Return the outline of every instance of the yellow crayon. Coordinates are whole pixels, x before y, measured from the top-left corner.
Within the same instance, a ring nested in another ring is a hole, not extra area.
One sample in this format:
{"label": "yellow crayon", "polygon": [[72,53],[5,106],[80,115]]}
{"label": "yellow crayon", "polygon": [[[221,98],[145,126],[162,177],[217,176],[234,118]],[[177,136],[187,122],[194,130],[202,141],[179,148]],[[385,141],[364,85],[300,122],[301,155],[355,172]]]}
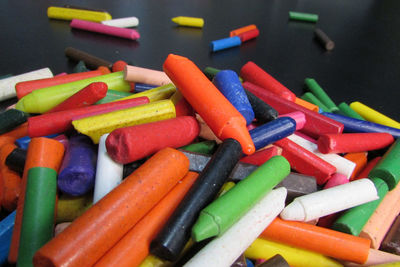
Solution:
{"label": "yellow crayon", "polygon": [[72,196],[63,195],[58,198],[57,205],[57,210],[56,223],[68,222],[72,222],[74,220],[86,211],[92,205],[93,195],[89,193],[85,195],[76,197]]}
{"label": "yellow crayon", "polygon": [[162,260],[159,258],[153,255],[149,254],[142,262],[138,267],[165,267],[172,266],[171,262],[166,261]]}
{"label": "yellow crayon", "polygon": [[47,9],[47,12],[48,18],[67,20],[77,19],[91,21],[96,22],[100,22],[106,20],[111,20],[112,18],[110,14],[106,12],[93,11],[89,10],[77,9],[72,8],[56,7],[52,6]]}
{"label": "yellow crayon", "polygon": [[219,194],[218,192],[218,197],[221,196],[227,192],[235,186],[235,183],[233,182],[226,182],[222,187],[220,190]]}
{"label": "yellow crayon", "polygon": [[133,94],[129,96],[115,100],[113,101],[120,101],[128,99],[136,98],[146,96],[148,97],[150,102],[153,102],[161,100],[167,99],[173,95],[176,91],[176,87],[171,83],[172,84],[168,84],[148,90],[139,93]]}
{"label": "yellow crayon", "polygon": [[357,102],[351,102],[350,107],[365,119],[368,121],[384,125],[395,128],[400,129],[400,123],[373,109],[360,102],[356,101]]}
{"label": "yellow crayon", "polygon": [[263,239],[257,238],[252,244],[245,252],[245,256],[251,259],[268,259],[272,257],[277,254],[279,254],[287,261],[290,266],[303,267],[318,267],[322,266],[327,267],[338,267],[343,265],[324,255],[302,249]]}
{"label": "yellow crayon", "polygon": [[202,28],[204,24],[204,20],[201,18],[191,17],[180,16],[172,18],[172,21],[176,23],[181,26],[185,26]]}
{"label": "yellow crayon", "polygon": [[72,121],[72,124],[77,131],[90,137],[95,144],[99,144],[100,137],[104,134],[109,133],[118,128],[121,128],[136,125],[158,121],[173,118],[175,118],[175,107],[171,100],[162,100],[130,108],[84,118]]}

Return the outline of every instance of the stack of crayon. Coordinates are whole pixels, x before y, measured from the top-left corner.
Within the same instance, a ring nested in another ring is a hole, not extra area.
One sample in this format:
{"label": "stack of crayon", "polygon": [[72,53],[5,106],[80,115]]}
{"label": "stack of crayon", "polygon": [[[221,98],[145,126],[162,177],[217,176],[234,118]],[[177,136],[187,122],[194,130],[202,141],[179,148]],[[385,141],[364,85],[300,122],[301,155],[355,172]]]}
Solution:
{"label": "stack of crayon", "polygon": [[[2,80],[19,99],[16,105],[0,113],[0,205],[7,215],[0,223],[0,261],[25,266],[253,266],[365,266],[400,262],[399,214],[400,188],[400,162],[399,123],[358,102],[337,107],[315,80],[306,78],[306,84],[318,102],[296,95],[253,62],[246,63],[238,74],[233,71],[207,68],[204,73],[188,58],[170,54],[165,60],[162,71],[130,66],[121,60],[113,64],[95,59],[86,53],[72,53],[96,70],[58,76],[22,79],[11,77]],[[137,83],[151,85],[139,92],[133,91]]]}

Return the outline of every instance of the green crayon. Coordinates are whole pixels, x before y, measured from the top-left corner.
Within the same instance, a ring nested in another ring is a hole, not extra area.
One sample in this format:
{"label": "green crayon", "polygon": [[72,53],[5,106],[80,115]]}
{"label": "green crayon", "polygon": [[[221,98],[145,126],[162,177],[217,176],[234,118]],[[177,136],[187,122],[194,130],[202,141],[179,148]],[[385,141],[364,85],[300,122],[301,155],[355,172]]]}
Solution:
{"label": "green crayon", "polygon": [[319,17],[318,14],[314,14],[308,13],[299,12],[289,11],[289,19],[292,20],[298,20],[310,22],[317,22]]}
{"label": "green crayon", "polygon": [[192,152],[200,153],[210,155],[212,155],[215,151],[217,147],[217,143],[213,140],[208,140],[206,141],[200,142],[187,145],[180,148],[180,149]]}
{"label": "green crayon", "polygon": [[301,96],[301,100],[302,99],[311,103],[318,106],[321,109],[326,112],[330,111],[329,110],[329,108],[324,105],[315,95],[310,92],[307,92]]}
{"label": "green crayon", "polygon": [[107,92],[106,96],[95,103],[96,105],[101,104],[112,102],[118,99],[124,98],[125,97],[130,96],[133,94],[128,92],[122,91],[118,91],[110,89],[108,89]]}
{"label": "green crayon", "polygon": [[315,79],[310,78],[306,78],[305,81],[305,83],[309,90],[310,91],[328,108],[327,112],[334,112],[339,110],[335,103],[332,100],[326,93],[319,85],[315,80]]}
{"label": "green crayon", "polygon": [[201,211],[198,219],[192,229],[192,238],[197,242],[201,241],[207,238],[221,235],[264,196],[269,192],[287,176],[290,172],[290,165],[284,157],[280,156],[274,156],[231,189],[213,202]]}
{"label": "green crayon", "polygon": [[391,146],[378,163],[370,172],[368,176],[370,178],[379,178],[384,180],[387,184],[390,190],[394,189],[398,183],[400,179],[400,142],[398,138]]}
{"label": "green crayon", "polygon": [[349,117],[365,121],[365,119],[361,116],[348,105],[347,103],[343,102],[339,104],[338,107],[341,114]]}
{"label": "green crayon", "polygon": [[16,105],[16,109],[30,113],[43,113],[51,109],[88,85],[94,82],[105,82],[108,86],[108,88],[119,91],[130,91],[130,84],[124,80],[123,76],[124,76],[123,72],[116,72],[108,74],[63,84],[57,85],[36,90],[20,99]]}

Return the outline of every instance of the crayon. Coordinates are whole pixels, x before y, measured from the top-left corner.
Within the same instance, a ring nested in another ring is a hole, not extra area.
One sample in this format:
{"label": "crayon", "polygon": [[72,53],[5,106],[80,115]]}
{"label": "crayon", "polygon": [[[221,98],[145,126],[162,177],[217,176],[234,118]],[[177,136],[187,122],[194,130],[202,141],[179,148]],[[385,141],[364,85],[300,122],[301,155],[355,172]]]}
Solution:
{"label": "crayon", "polygon": [[246,127],[246,122],[244,118],[215,87],[204,75],[193,62],[186,58],[176,55],[170,54],[165,61],[163,66],[164,70],[180,91],[185,98],[204,120],[220,140],[232,138],[238,141],[242,146],[243,152],[248,155],[255,152],[254,145]]}
{"label": "crayon", "polygon": [[184,146],[180,147],[179,149],[198,153],[210,155],[214,153],[217,147],[217,146],[216,142],[211,140],[212,141],[208,140],[207,141],[197,142],[199,143],[194,143]]}
{"label": "crayon", "polygon": [[85,212],[92,204],[93,197],[91,193],[81,196],[76,197],[64,194],[62,194],[58,197],[57,206],[56,219],[56,223],[71,222],[77,218]]}
{"label": "crayon", "polygon": [[319,111],[319,107],[318,106],[307,101],[303,99],[296,97],[295,102],[297,104],[303,107],[312,111],[318,112]]}
{"label": "crayon", "polygon": [[23,214],[21,226],[20,244],[18,253],[17,266],[32,266],[32,259],[35,252],[53,237],[55,202],[56,202],[57,180],[57,173],[54,169],[42,167],[29,168],[27,181]]}
{"label": "crayon", "polygon": [[276,254],[276,255],[272,257],[268,260],[258,265],[255,266],[257,267],[290,267],[286,260],[279,254]]}
{"label": "crayon", "polygon": [[199,114],[196,113],[195,116],[200,126],[200,130],[199,137],[206,140],[212,140],[216,142],[217,144],[221,144],[222,142],[215,134],[210,128],[205,121],[201,118]]}
{"label": "crayon", "polygon": [[88,266],[93,264],[121,238],[167,193],[187,173],[189,163],[187,158],[180,152],[170,148],[166,148],[158,152],[140,167],[113,190],[79,217],[65,230],[37,251],[33,259],[34,266],[41,266],[51,264],[58,266]]}
{"label": "crayon", "polygon": [[[367,164],[367,158],[368,152],[359,152],[357,153],[348,153],[343,157],[355,163],[356,165],[356,166],[353,172],[350,177],[350,180],[354,180],[355,177],[358,176],[362,169],[363,170]],[[364,178],[367,177],[366,175]]]}
{"label": "crayon", "polygon": [[123,92],[110,89],[108,89],[105,97],[96,102],[95,105],[103,104],[105,103],[114,102],[114,101],[125,97],[130,96],[133,94],[129,92]]}
{"label": "crayon", "polygon": [[[138,266],[145,258],[149,253],[150,242],[160,230],[165,222],[171,215],[174,210],[178,205],[195,181],[199,174],[193,172],[189,172],[186,176],[153,208],[112,248],[93,266],[97,267],[114,265],[117,266]],[[134,246],[135,250],[131,250]]]}
{"label": "crayon", "polygon": [[22,176],[24,167],[25,164],[27,151],[23,149],[19,148],[15,148],[11,153],[10,152],[6,158],[5,163],[9,169],[16,172],[21,176]]}
{"label": "crayon", "polygon": [[308,195],[302,196],[297,198],[282,211],[280,217],[285,220],[308,221],[350,208],[379,199],[374,183],[368,179],[361,179],[356,181],[322,190]]}
{"label": "crayon", "polygon": [[138,93],[141,92],[145,91],[158,87],[157,85],[154,85],[142,83],[135,83],[134,92]]}
{"label": "crayon", "polygon": [[73,69],[73,72],[76,73],[84,72],[88,72],[89,70],[86,66],[84,61],[80,60],[75,66]]}
{"label": "crayon", "polygon": [[98,144],[100,137],[104,134],[109,133],[116,129],[135,125],[147,123],[174,118],[175,116],[175,108],[171,100],[161,100],[159,101],[153,102],[143,105],[141,105],[126,109],[113,111],[111,112],[84,118],[73,120],[72,125],[77,131],[90,137],[95,144]]}
{"label": "crayon", "polygon": [[400,129],[400,123],[373,109],[360,102],[356,101],[350,104],[350,107],[361,116],[368,121],[380,124],[394,128]]}
{"label": "crayon", "polygon": [[278,112],[269,105],[256,96],[248,90],[244,89],[250,103],[253,109],[253,110],[255,117],[259,123],[265,123],[273,120],[277,118],[278,116]]}
{"label": "crayon", "polygon": [[330,112],[333,112],[338,111],[338,107],[336,105],[332,100],[327,94],[313,78],[306,78],[305,81],[305,85],[307,86],[308,90],[312,92],[328,109],[324,111]]}
{"label": "crayon", "polygon": [[242,255],[241,255],[232,263],[231,267],[249,267],[246,262],[246,259],[243,253]]}
{"label": "crayon", "polygon": [[50,6],[47,10],[47,15],[48,17],[53,19],[70,20],[77,18],[90,21],[100,22],[104,20],[108,20],[112,19],[111,15],[109,13],[82,9],[69,8],[61,7]]}
{"label": "crayon", "polygon": [[159,71],[150,69],[127,65],[124,69],[124,79],[127,81],[131,82],[135,82],[155,85],[160,86],[166,85],[172,83],[170,79],[163,71]]}
{"label": "crayon", "polygon": [[383,240],[381,244],[380,249],[384,251],[398,255],[400,255],[400,216],[397,216]]}
{"label": "crayon", "polygon": [[[31,139],[29,136],[24,136],[24,137],[17,139],[14,143],[20,148],[27,150]],[[48,138],[53,138],[58,135],[57,134],[51,134],[53,135],[42,136]]]}
{"label": "crayon", "polygon": [[12,232],[13,230],[16,213],[16,211],[14,211],[11,213],[6,217],[0,221],[0,264],[6,264],[9,251],[10,247]]}
{"label": "crayon", "polygon": [[11,130],[24,123],[27,121],[28,115],[27,113],[20,111],[16,109],[7,109],[9,110],[2,111],[0,114],[0,135],[10,131]]}
{"label": "crayon", "polygon": [[130,96],[128,96],[114,101],[122,101],[128,99],[141,97],[145,96],[149,98],[150,102],[167,99],[171,97],[176,91],[176,88],[174,84],[170,83],[163,86],[158,87],[142,92],[133,94]]}
{"label": "crayon", "polygon": [[124,164],[135,161],[152,154],[165,147],[177,148],[191,143],[199,134],[199,125],[195,118],[188,116],[181,116],[181,117],[133,126],[114,130],[107,138],[106,143],[107,151],[110,157],[115,161]]}
{"label": "crayon", "polygon": [[230,31],[229,37],[238,36],[243,33],[249,31],[256,29],[257,29],[257,26],[253,24],[249,25]]}
{"label": "crayon", "polygon": [[176,260],[190,237],[191,227],[195,222],[200,211],[212,201],[228,177],[233,168],[238,161],[242,153],[241,146],[236,140],[228,138],[220,145],[201,173],[196,181],[164,226],[155,239],[151,243],[150,249],[151,253],[163,259],[170,260]]}
{"label": "crayon", "polygon": [[350,107],[347,103],[343,102],[341,102],[338,106],[339,110],[339,114],[341,114],[345,116],[365,121],[366,120],[362,117]]}
{"label": "crayon", "polygon": [[191,17],[179,16],[171,19],[172,21],[180,26],[184,26],[193,27],[202,28],[204,24],[204,22],[203,18]]}
{"label": "crayon", "polygon": [[[241,68],[240,72],[240,76],[247,82],[249,82],[261,87],[268,91],[285,99],[293,102],[296,98],[295,94],[292,92],[278,81],[265,71],[261,68],[251,61],[249,61]],[[244,87],[247,89],[249,88]]]}
{"label": "crayon", "polygon": [[83,30],[92,32],[99,33],[111,36],[118,37],[126,39],[136,40],[140,38],[140,35],[136,30],[111,26],[89,21],[77,19],[72,19],[70,26],[71,28]]}
{"label": "crayon", "polygon": [[86,7],[74,5],[73,5],[66,4],[62,6],[65,8],[76,9],[84,10],[95,11],[102,12],[106,12],[106,10],[104,9],[88,7]]}
{"label": "crayon", "polygon": [[301,130],[304,126],[306,122],[305,116],[304,113],[297,111],[298,112],[293,112],[285,114],[280,115],[279,117],[287,117],[291,118],[296,121],[296,126],[295,130],[297,131]]}
{"label": "crayon", "polygon": [[199,216],[196,222],[192,228],[192,239],[197,242],[215,236],[220,236],[253,206],[264,196],[284,179],[290,172],[290,166],[288,161],[282,156],[275,156],[262,165],[255,171],[250,174],[247,178],[242,180],[233,188],[213,202],[201,211]]}
{"label": "crayon", "polygon": [[7,143],[14,143],[15,141],[16,140],[20,138],[28,135],[28,123],[24,123],[22,124],[16,128],[8,132],[1,135],[0,136],[0,147]]}
{"label": "crayon", "polygon": [[298,20],[308,22],[317,22],[318,20],[318,15],[316,14],[307,13],[299,12],[289,11],[289,19],[292,20]]}
{"label": "crayon", "polygon": [[398,138],[395,143],[393,143],[389,149],[378,163],[370,172],[368,175],[369,178],[379,178],[384,180],[387,184],[390,190],[394,189],[398,183],[400,179],[400,166],[399,162],[400,152],[400,142]]}
{"label": "crayon", "polygon": [[332,175],[327,182],[324,187],[324,189],[327,189],[336,186],[344,184],[349,183],[349,179],[344,175],[339,173],[336,173]]}
{"label": "crayon", "polygon": [[335,44],[328,36],[328,35],[319,28],[317,28],[314,30],[314,34],[316,38],[319,42],[326,50],[330,51],[334,49],[335,45]]}
{"label": "crayon", "polygon": [[191,116],[195,117],[195,112],[193,108],[191,106],[186,100],[180,92],[180,91],[177,90],[170,98],[170,100],[174,103],[177,117],[182,116]]}
{"label": "crayon", "polygon": [[241,40],[242,43],[250,40],[254,39],[259,36],[259,30],[257,29],[252,29],[254,30],[247,31],[242,33],[238,35]]}
{"label": "crayon", "polygon": [[241,41],[240,37],[236,36],[232,37],[231,37],[215,40],[210,42],[210,45],[209,45],[211,52],[215,52],[226,49],[238,46],[240,46],[242,42]]}
{"label": "crayon", "polygon": [[367,164],[364,169],[360,172],[354,180],[362,178],[364,178],[368,177],[369,172],[370,172],[381,159],[383,157],[376,157],[367,162]]}
{"label": "crayon", "polygon": [[108,20],[101,21],[102,24],[110,26],[125,28],[133,27],[137,27],[139,24],[139,19],[136,17],[123,17],[125,18],[121,18]]}
{"label": "crayon", "polygon": [[317,98],[314,94],[310,92],[305,92],[301,97],[301,99],[309,102],[319,107],[319,110],[325,111],[329,112],[329,108]]}
{"label": "crayon", "polygon": [[10,144],[6,144],[0,147],[0,180],[1,178],[3,183],[2,188],[3,186],[1,197],[0,195],[1,200],[0,202],[2,207],[8,211],[12,211],[16,209],[17,205],[18,199],[20,195],[21,179],[19,174],[14,171],[10,170],[6,164],[6,159],[12,152],[17,147],[11,143]]}
{"label": "crayon", "polygon": [[54,231],[54,236],[56,236],[66,229],[71,223],[72,222],[63,222],[65,223],[60,223],[55,226]]}
{"label": "crayon", "polygon": [[275,146],[270,146],[272,147],[268,147],[265,149],[258,151],[251,155],[244,157],[241,160],[240,158],[240,162],[247,163],[259,166],[261,165],[272,157],[278,155],[278,148]]}
{"label": "crayon", "polygon": [[[112,63],[83,51],[73,47],[67,47],[64,51],[65,55],[71,60],[79,62],[79,61],[83,61],[88,68],[91,69],[97,69],[102,66],[104,66],[108,68],[112,68]],[[111,87],[109,87],[115,90],[117,90],[115,88]]]}

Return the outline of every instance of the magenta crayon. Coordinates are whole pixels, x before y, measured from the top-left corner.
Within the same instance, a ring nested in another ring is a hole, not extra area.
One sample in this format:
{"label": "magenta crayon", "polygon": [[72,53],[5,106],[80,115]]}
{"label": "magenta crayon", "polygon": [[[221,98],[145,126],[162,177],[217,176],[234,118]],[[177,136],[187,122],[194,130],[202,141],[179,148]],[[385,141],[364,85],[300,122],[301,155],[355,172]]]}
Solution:
{"label": "magenta crayon", "polygon": [[250,61],[241,68],[240,75],[244,80],[250,82],[259,86],[287,100],[294,102],[296,98],[296,95],[278,81],[265,71],[254,63]]}
{"label": "magenta crayon", "polygon": [[349,180],[345,175],[338,173],[334,173],[336,174],[333,174],[326,184],[325,183],[324,189],[330,188],[339,185],[344,184],[349,182]]}
{"label": "magenta crayon", "polygon": [[117,129],[110,133],[106,141],[106,146],[109,156],[115,161],[123,164],[135,161],[152,154],[163,148],[168,147],[177,148],[189,144],[198,136],[200,128],[196,119],[190,116],[182,116],[176,118],[128,127]]}
{"label": "magenta crayon", "polygon": [[240,161],[241,162],[247,163],[259,166],[266,162],[267,161],[272,157],[278,155],[280,152],[276,146],[272,146],[256,152],[253,154],[242,158]]}
{"label": "magenta crayon", "polygon": [[111,26],[105,25],[98,23],[87,21],[76,19],[72,19],[71,24],[70,22],[70,27],[88,31],[114,36],[122,38],[130,39],[135,40],[140,38],[140,35],[136,30]]}
{"label": "magenta crayon", "polygon": [[296,122],[296,131],[301,130],[304,126],[306,122],[306,118],[304,113],[299,111],[295,111],[295,112],[288,113],[280,115],[278,116],[281,117],[289,117],[295,120]]}

